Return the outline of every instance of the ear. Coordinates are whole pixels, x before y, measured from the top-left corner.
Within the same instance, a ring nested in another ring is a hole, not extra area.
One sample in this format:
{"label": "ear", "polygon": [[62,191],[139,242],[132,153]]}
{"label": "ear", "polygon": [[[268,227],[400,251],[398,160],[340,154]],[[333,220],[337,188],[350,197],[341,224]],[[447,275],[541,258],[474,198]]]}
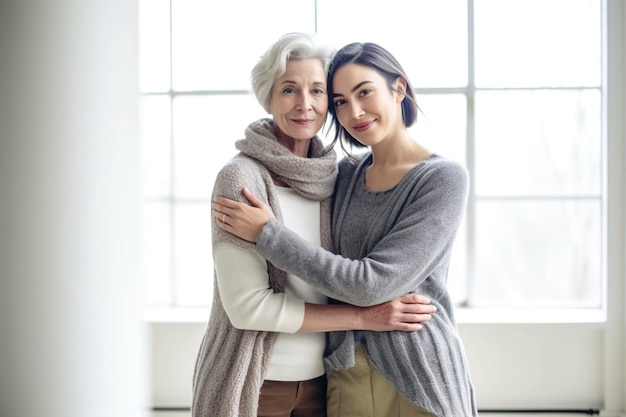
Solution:
{"label": "ear", "polygon": [[272,114],[271,105],[271,96],[269,96],[266,101],[264,106],[263,107],[265,111],[266,111],[268,115],[270,115]]}
{"label": "ear", "polygon": [[396,99],[399,103],[400,102],[405,98],[407,85],[406,81],[401,77],[399,77],[394,81],[393,86],[394,90],[397,94]]}

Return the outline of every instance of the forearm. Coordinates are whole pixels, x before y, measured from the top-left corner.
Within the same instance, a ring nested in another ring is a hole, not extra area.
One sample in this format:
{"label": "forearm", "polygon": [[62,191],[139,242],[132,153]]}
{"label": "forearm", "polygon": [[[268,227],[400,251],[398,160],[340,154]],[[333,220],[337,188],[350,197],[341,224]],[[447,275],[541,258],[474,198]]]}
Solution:
{"label": "forearm", "polygon": [[256,241],[257,251],[280,269],[293,273],[326,295],[353,305],[366,306],[375,305],[411,292],[421,292],[425,281],[448,262],[454,236],[462,217],[465,201],[465,183],[462,176],[452,175],[452,179],[446,182],[431,181],[432,190],[403,207],[402,212],[396,213],[390,208],[388,215],[395,216],[393,226],[386,223],[374,224],[382,238],[368,243],[369,252],[360,254],[360,259],[349,259],[303,242],[297,235],[273,218],[266,223]]}
{"label": "forearm", "polygon": [[408,294],[388,302],[369,307],[361,307],[345,304],[332,304],[328,305],[306,304],[304,320],[298,332],[309,332],[355,330],[386,331],[419,331],[423,327],[420,323],[430,320],[431,316],[436,310],[427,297],[415,294]]}
{"label": "forearm", "polygon": [[[327,296],[357,306],[370,306],[382,303],[414,291],[416,283],[397,272],[397,266],[403,266],[402,262],[382,262],[370,257],[358,260],[348,259],[303,241],[299,236],[273,218],[265,226],[257,242],[257,249],[260,254],[279,268],[298,276]],[[380,286],[383,281],[387,283],[385,291],[381,291]]]}
{"label": "forearm", "polygon": [[330,304],[326,305],[305,303],[305,313],[303,322],[298,332],[321,332],[351,330],[358,330],[363,328],[360,314],[359,307],[346,304]]}

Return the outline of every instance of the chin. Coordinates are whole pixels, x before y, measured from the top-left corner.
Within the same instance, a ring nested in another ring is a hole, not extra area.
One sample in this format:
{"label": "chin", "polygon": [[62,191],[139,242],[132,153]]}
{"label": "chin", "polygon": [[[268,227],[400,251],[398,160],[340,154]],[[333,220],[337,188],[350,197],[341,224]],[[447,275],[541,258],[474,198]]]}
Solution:
{"label": "chin", "polygon": [[294,132],[293,133],[292,137],[297,140],[309,140],[313,138],[318,132],[319,130],[309,129],[307,130],[302,130]]}

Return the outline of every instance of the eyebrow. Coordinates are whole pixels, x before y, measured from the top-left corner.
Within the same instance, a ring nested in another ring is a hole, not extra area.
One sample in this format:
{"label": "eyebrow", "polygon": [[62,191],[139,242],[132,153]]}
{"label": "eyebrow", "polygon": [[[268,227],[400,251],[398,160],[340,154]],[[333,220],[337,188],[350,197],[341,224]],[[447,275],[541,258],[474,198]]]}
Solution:
{"label": "eyebrow", "polygon": [[[359,83],[351,89],[351,93],[353,93],[364,85],[369,83],[373,83],[373,81],[364,81]],[[333,97],[338,97],[343,96],[343,94],[337,93],[333,93]]]}
{"label": "eyebrow", "polygon": [[[284,80],[284,81],[279,84],[281,85],[290,84],[297,85],[299,84],[295,81],[291,80]],[[325,82],[321,81],[317,81],[313,82],[313,85],[319,85],[324,86],[325,84]]]}

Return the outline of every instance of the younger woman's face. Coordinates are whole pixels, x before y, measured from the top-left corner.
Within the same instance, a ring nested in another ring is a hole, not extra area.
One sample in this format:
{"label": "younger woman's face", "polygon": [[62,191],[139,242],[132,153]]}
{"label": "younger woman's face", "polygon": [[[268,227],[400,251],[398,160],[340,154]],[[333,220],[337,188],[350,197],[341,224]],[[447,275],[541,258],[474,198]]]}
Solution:
{"label": "younger woman's face", "polygon": [[[332,81],[334,90],[332,99],[339,122],[350,134],[365,146],[373,146],[403,127],[402,113],[400,104],[404,96],[391,90],[382,75],[372,68],[358,64],[351,63],[345,65],[337,70]],[[401,81],[397,79],[394,85],[395,90]]]}
{"label": "younger woman's face", "polygon": [[292,60],[287,63],[286,73],[275,81],[270,97],[269,106],[274,122],[283,134],[297,141],[302,140],[310,140],[319,132],[326,118],[328,107],[328,101],[326,83],[326,74],[322,62],[316,59],[306,59],[302,60]]}

